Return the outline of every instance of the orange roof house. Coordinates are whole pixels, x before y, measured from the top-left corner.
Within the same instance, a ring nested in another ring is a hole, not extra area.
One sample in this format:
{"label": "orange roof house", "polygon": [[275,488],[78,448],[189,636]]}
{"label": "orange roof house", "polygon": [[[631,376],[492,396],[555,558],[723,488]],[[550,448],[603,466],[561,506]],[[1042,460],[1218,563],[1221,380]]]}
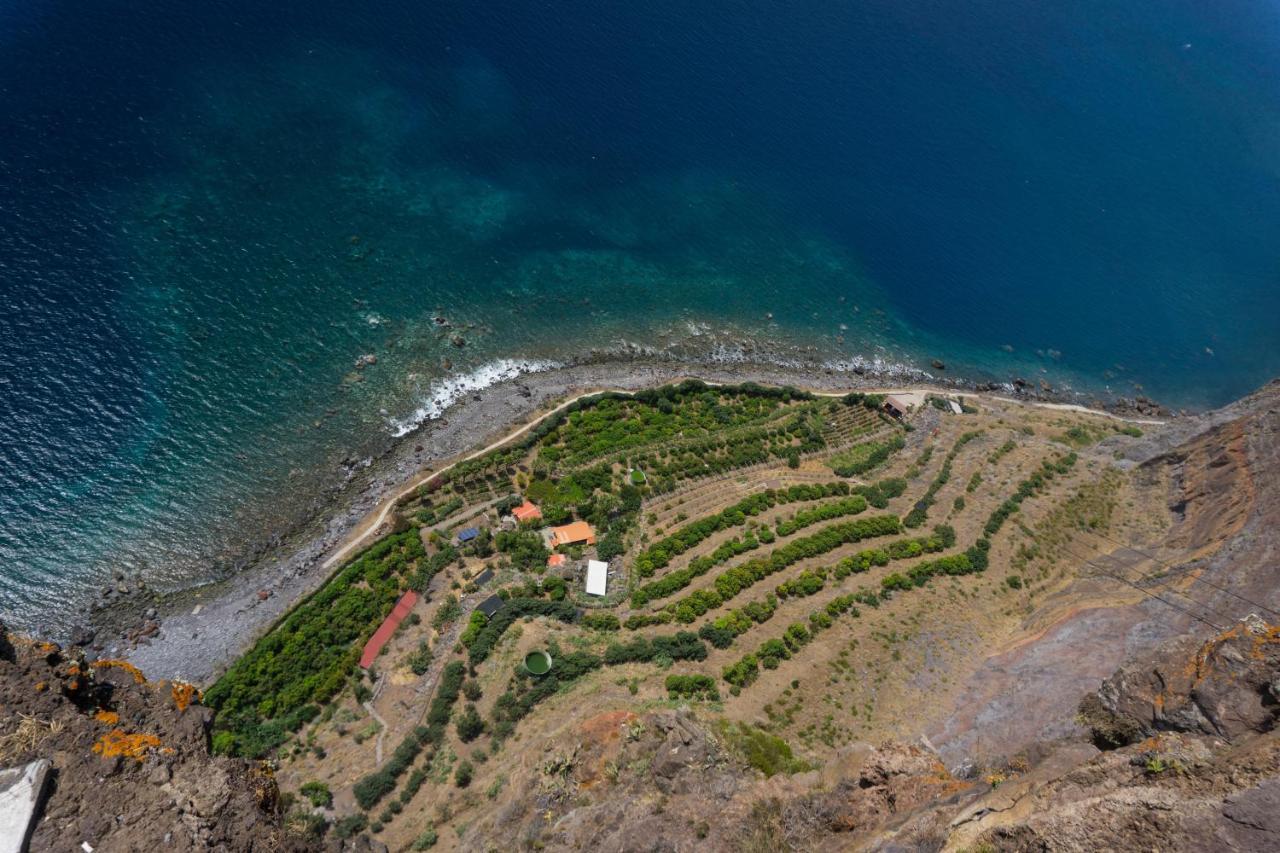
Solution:
{"label": "orange roof house", "polygon": [[390,639],[401,622],[411,611],[418,599],[417,593],[411,590],[405,593],[396,604],[391,612],[364,646],[359,664],[364,669],[370,668],[383,648]]}
{"label": "orange roof house", "polygon": [[547,566],[551,568],[558,567],[564,565],[567,560],[567,555],[560,553],[552,553],[547,560]]}
{"label": "orange roof house", "polygon": [[582,543],[589,545],[594,545],[596,541],[595,533],[591,526],[585,521],[576,521],[566,525],[550,528],[550,544],[552,548],[567,545]]}
{"label": "orange roof house", "polygon": [[524,522],[536,520],[541,518],[542,514],[539,507],[532,503],[526,500],[523,504],[513,509],[511,514],[520,522]]}

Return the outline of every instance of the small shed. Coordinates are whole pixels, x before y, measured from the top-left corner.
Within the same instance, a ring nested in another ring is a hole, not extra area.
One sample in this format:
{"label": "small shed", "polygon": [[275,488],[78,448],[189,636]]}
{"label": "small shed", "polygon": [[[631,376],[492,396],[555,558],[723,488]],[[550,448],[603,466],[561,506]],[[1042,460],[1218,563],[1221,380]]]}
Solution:
{"label": "small shed", "polygon": [[553,553],[548,557],[547,564],[548,568],[554,568],[562,566],[567,562],[567,555],[560,553]]}
{"label": "small shed", "polygon": [[542,514],[540,508],[534,504],[526,500],[524,503],[512,510],[512,515],[520,522],[530,522],[541,518]]}
{"label": "small shed", "polygon": [[494,572],[490,569],[485,569],[484,571],[471,580],[477,586],[481,586],[494,578]]}
{"label": "small shed", "polygon": [[591,595],[602,596],[606,595],[607,585],[608,563],[597,560],[588,560],[585,588],[586,593]]}
{"label": "small shed", "polygon": [[372,666],[378,655],[394,634],[398,626],[411,611],[419,598],[415,591],[410,590],[403,594],[390,613],[364,646],[359,663],[362,668],[368,669]]}
{"label": "small shed", "polygon": [[477,607],[480,612],[488,618],[490,618],[505,606],[505,602],[500,596],[495,594],[481,602]]}
{"label": "small shed", "polygon": [[457,541],[459,544],[471,541],[477,538],[480,532],[478,528],[474,527],[469,527],[460,531],[457,535]]}
{"label": "small shed", "polygon": [[894,417],[899,419],[905,416],[909,411],[911,407],[911,403],[908,398],[898,395],[890,395],[885,398],[884,406],[884,410]]}

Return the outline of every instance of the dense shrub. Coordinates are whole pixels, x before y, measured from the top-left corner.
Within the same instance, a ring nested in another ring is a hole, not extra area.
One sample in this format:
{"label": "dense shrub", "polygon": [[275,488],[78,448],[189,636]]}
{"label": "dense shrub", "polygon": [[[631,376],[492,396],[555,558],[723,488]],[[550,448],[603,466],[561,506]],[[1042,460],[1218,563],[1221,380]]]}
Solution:
{"label": "dense shrub", "polygon": [[487,617],[483,613],[478,610],[473,610],[469,618],[468,625],[461,634],[459,639],[464,646],[469,648],[474,642],[476,638],[486,625],[488,621]]}
{"label": "dense shrub", "polygon": [[685,698],[718,701],[720,696],[714,680],[709,676],[699,674],[683,675],[672,674],[667,676],[665,680],[665,687],[671,699]]}
{"label": "dense shrub", "polygon": [[706,646],[694,632],[683,631],[669,636],[659,636],[651,638],[637,637],[626,643],[611,643],[605,650],[603,661],[608,665],[615,665],[632,662],[648,662],[660,657],[667,657],[674,661],[683,660],[704,660],[707,655]]}
{"label": "dense shrub", "polygon": [[468,743],[479,737],[485,730],[485,722],[480,716],[474,704],[469,703],[455,721],[455,726],[461,742]]}
{"label": "dense shrub", "polygon": [[581,617],[580,624],[584,627],[592,630],[609,631],[616,631],[621,628],[621,624],[618,618],[615,614],[606,612],[588,612]]}
{"label": "dense shrub", "polygon": [[780,520],[776,526],[777,536],[788,537],[799,530],[817,523],[863,512],[867,506],[867,500],[859,495],[852,495],[839,500],[814,506],[796,513],[791,518]]}
{"label": "dense shrub", "polygon": [[[543,571],[550,554],[546,547],[540,534],[530,530],[516,530],[514,531],[500,531],[495,538],[494,543],[498,551],[506,556],[514,567],[523,571]],[[548,508],[544,505],[543,512],[545,517]]]}
{"label": "dense shrub", "polygon": [[337,838],[342,839],[350,838],[361,832],[368,827],[368,818],[363,814],[355,814],[346,816],[337,820],[334,825],[334,834]]}
{"label": "dense shrub", "polygon": [[327,784],[319,781],[313,781],[303,784],[298,791],[311,802],[313,806],[327,808],[332,805],[333,799],[332,794]]}

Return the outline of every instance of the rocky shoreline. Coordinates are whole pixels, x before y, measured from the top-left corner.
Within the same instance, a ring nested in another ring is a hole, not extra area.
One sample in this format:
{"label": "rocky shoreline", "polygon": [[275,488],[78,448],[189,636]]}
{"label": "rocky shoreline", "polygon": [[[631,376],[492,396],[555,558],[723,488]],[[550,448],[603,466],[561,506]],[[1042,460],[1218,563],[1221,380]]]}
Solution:
{"label": "rocky shoreline", "polygon": [[1168,415],[1165,410],[1147,399],[1101,402],[1076,394],[1064,394],[1019,379],[1008,383],[974,382],[952,377],[940,378],[896,367],[881,371],[856,366],[848,371],[818,366],[806,369],[739,362],[695,364],[660,360],[588,357],[577,363],[500,382],[456,401],[440,418],[430,420],[393,443],[381,457],[346,461],[342,484],[333,489],[330,506],[258,551],[255,562],[225,580],[163,595],[122,577],[91,611],[88,628],[79,628],[71,639],[92,654],[126,658],[152,676],[207,684],[301,599],[319,587],[332,573],[324,564],[385,499],[421,475],[506,434],[568,397],[606,388],[634,390],[691,377],[722,383],[754,381],[764,384],[789,384],[821,392],[931,386],[946,391],[1005,394],[1026,401],[1088,405],[1125,416]]}

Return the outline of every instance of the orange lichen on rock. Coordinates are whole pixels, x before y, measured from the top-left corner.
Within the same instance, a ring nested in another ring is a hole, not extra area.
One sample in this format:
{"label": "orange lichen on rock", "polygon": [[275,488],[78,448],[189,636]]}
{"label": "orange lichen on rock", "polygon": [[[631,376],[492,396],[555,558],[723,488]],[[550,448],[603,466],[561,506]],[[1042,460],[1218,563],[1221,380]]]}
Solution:
{"label": "orange lichen on rock", "polygon": [[100,669],[117,668],[126,672],[132,676],[136,683],[141,684],[146,683],[146,679],[142,672],[132,664],[124,660],[104,659],[93,662],[93,668]]}
{"label": "orange lichen on rock", "polygon": [[48,688],[48,681],[39,681],[35,686],[35,690],[38,692],[45,692]]}
{"label": "orange lichen on rock", "polygon": [[171,696],[176,707],[180,712],[185,710],[193,701],[197,701],[201,698],[200,693],[193,685],[183,682],[174,682],[171,688]]}
{"label": "orange lichen on rock", "polygon": [[1265,647],[1269,644],[1280,643],[1280,625],[1268,626],[1266,630],[1254,636],[1253,645],[1250,654],[1255,659],[1260,660],[1266,658],[1266,651]]}
{"label": "orange lichen on rock", "polygon": [[100,708],[94,715],[94,719],[105,724],[115,726],[119,721],[119,717],[118,713]]}
{"label": "orange lichen on rock", "polygon": [[117,728],[106,733],[92,746],[92,751],[104,757],[127,757],[142,761],[149,749],[155,748],[160,745],[160,739],[154,735],[142,733],[131,734]]}

